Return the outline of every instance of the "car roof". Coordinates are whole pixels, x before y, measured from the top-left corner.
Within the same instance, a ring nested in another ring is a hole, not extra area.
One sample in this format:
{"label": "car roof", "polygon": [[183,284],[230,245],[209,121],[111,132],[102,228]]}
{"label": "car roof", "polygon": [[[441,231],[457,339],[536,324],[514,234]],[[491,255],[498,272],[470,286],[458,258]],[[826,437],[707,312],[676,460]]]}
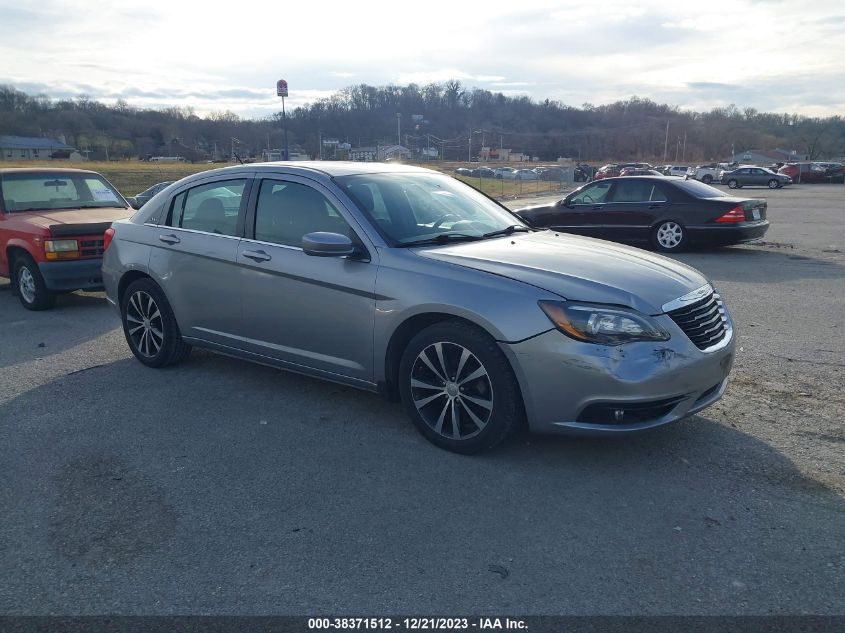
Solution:
{"label": "car roof", "polygon": [[229,171],[240,171],[249,170],[261,172],[276,172],[280,170],[290,173],[298,173],[304,175],[311,173],[333,177],[366,174],[395,173],[417,173],[438,174],[442,173],[430,169],[396,163],[345,161],[279,161],[275,162],[255,163],[238,165],[198,173],[208,175],[212,175]]}
{"label": "car roof", "polygon": [[18,173],[22,174],[31,173],[82,174],[90,174],[101,175],[97,171],[71,168],[36,167],[28,167],[24,168],[0,168],[0,175],[5,174],[11,174]]}

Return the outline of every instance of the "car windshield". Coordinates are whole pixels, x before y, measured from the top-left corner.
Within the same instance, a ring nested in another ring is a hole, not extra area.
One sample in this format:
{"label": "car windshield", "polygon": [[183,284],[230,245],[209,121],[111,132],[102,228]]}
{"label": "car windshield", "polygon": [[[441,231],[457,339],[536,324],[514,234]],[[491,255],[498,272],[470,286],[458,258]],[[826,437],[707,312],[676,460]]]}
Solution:
{"label": "car windshield", "polygon": [[98,174],[83,173],[41,172],[34,173],[4,174],[0,183],[0,192],[3,202],[3,207],[7,213],[34,211],[91,208],[122,208],[126,205],[120,194]]}
{"label": "car windshield", "polygon": [[471,187],[453,178],[435,174],[390,173],[386,174],[368,174],[340,177],[335,179],[385,239],[394,247],[426,242],[445,242],[451,240],[492,238],[491,233],[507,234],[517,230],[530,230],[519,218]]}
{"label": "car windshield", "polygon": [[730,194],[723,192],[723,191],[695,180],[679,180],[673,183],[673,184],[688,193],[699,198],[707,198],[726,197]]}

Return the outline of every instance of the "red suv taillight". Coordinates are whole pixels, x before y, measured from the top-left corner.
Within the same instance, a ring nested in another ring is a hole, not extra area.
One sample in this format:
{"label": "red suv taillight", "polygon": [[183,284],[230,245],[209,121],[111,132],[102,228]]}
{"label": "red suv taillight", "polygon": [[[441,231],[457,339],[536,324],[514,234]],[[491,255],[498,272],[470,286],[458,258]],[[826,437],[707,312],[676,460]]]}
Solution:
{"label": "red suv taillight", "polygon": [[114,228],[110,227],[105,231],[104,235],[103,252],[107,250],[115,234]]}
{"label": "red suv taillight", "polygon": [[745,212],[742,206],[736,206],[730,210],[725,214],[717,219],[716,222],[744,222],[746,218],[745,216]]}

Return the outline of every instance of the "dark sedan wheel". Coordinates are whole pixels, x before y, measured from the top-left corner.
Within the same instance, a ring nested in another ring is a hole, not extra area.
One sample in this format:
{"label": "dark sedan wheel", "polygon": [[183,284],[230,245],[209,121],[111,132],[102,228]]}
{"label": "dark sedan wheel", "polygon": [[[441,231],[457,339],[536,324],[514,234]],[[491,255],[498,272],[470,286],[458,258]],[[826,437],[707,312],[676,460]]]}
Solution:
{"label": "dark sedan wheel", "polygon": [[508,361],[494,340],[484,332],[464,322],[450,321],[430,326],[415,336],[408,345],[402,357],[399,370],[400,391],[404,407],[419,431],[435,445],[455,452],[469,454],[493,447],[515,430],[522,418],[522,403],[520,393]]}
{"label": "dark sedan wheel", "polygon": [[727,184],[730,189],[736,189],[740,187],[739,182],[735,179],[730,179]]}
{"label": "dark sedan wheel", "polygon": [[767,184],[770,189],[774,189],[779,188],[780,184],[778,180],[773,178],[769,180]]}
{"label": "dark sedan wheel", "polygon": [[183,341],[172,310],[162,290],[151,279],[140,279],[131,283],[124,293],[121,304],[121,313],[125,337],[130,348],[137,359],[149,367],[161,367],[181,362],[189,353],[192,347]]}
{"label": "dark sedan wheel", "polygon": [[677,252],[683,250],[686,246],[688,241],[687,232],[681,224],[673,220],[665,221],[654,227],[652,235],[652,242],[657,249],[666,252]]}
{"label": "dark sedan wheel", "polygon": [[15,291],[24,307],[29,310],[38,311],[49,309],[55,305],[56,293],[49,290],[35,261],[28,255],[18,255],[15,260],[13,281]]}

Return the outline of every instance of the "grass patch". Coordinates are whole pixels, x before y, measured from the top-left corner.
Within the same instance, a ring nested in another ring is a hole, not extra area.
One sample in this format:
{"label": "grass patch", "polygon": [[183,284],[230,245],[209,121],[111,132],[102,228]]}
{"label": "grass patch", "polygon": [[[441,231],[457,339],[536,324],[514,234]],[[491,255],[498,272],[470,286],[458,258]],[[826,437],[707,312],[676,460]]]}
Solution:
{"label": "grass patch", "polygon": [[[0,167],[38,167],[75,168],[91,170],[102,174],[125,196],[133,196],[143,191],[154,184],[165,181],[174,181],[199,172],[229,166],[229,164],[146,162],[133,160],[129,161],[91,162],[46,161],[1,161]],[[548,181],[518,181],[483,178],[470,178],[454,175],[454,163],[438,164],[429,162],[417,164],[455,177],[494,198],[508,199],[526,195],[546,194],[571,188],[571,184]]]}

